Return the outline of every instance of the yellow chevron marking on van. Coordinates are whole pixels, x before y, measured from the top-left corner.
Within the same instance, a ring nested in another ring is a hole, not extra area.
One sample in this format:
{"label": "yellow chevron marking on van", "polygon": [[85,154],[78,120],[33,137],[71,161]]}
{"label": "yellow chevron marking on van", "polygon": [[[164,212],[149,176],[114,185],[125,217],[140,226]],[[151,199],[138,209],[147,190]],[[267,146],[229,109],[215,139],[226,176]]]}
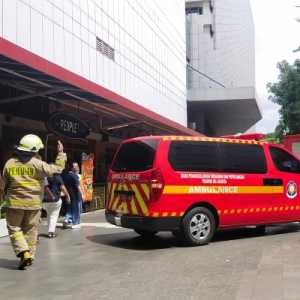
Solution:
{"label": "yellow chevron marking on van", "polygon": [[132,199],[130,205],[131,203],[131,210],[133,215],[137,215],[138,214],[136,205],[134,199]]}
{"label": "yellow chevron marking on van", "polygon": [[114,200],[113,202],[112,209],[114,212],[116,210],[117,206],[118,203],[120,199],[118,195]]}
{"label": "yellow chevron marking on van", "polygon": [[185,185],[187,186],[175,185],[168,185],[164,187],[163,194],[280,194],[284,192],[283,186],[191,186]]}
{"label": "yellow chevron marking on van", "polygon": [[172,212],[171,215],[172,217],[177,216],[177,213],[176,212]]}
{"label": "yellow chevron marking on van", "polygon": [[124,201],[122,201],[118,207],[117,206],[116,212],[122,213],[124,214],[128,214],[128,207],[126,202]]}
{"label": "yellow chevron marking on van", "polygon": [[159,217],[159,213],[158,212],[154,212],[152,215],[152,217]]}
{"label": "yellow chevron marking on van", "polygon": [[147,198],[148,201],[150,198],[150,193],[149,186],[147,184],[143,183],[142,182],[141,186]]}
{"label": "yellow chevron marking on van", "polygon": [[[132,210],[132,214],[136,215],[138,214],[137,209],[133,198],[130,202],[131,210]],[[120,184],[120,189],[124,190],[125,191],[129,191],[128,186],[125,184],[121,185]],[[127,203],[123,201],[123,203],[126,203],[126,212],[122,212],[124,213],[128,213],[129,212],[129,208]],[[120,209],[120,208],[121,207],[117,208]],[[124,207],[124,204],[123,205]]]}
{"label": "yellow chevron marking on van", "polygon": [[163,212],[162,217],[166,217],[170,214],[168,212]]}
{"label": "yellow chevron marking on van", "polygon": [[[112,196],[114,200],[113,199],[112,206],[112,210],[115,210],[117,207],[118,201],[119,203],[120,197],[118,196],[114,197],[114,192],[113,190]],[[116,187],[114,187],[118,190],[119,189],[121,185],[120,184],[116,184]]]}
{"label": "yellow chevron marking on van", "polygon": [[131,187],[134,192],[139,205],[142,211],[143,215],[147,216],[148,214],[148,209],[136,185],[135,184],[131,184]]}
{"label": "yellow chevron marking on van", "polygon": [[113,203],[114,197],[114,192],[117,185],[116,183],[113,183],[110,194],[109,205],[108,204],[109,209],[111,208]]}

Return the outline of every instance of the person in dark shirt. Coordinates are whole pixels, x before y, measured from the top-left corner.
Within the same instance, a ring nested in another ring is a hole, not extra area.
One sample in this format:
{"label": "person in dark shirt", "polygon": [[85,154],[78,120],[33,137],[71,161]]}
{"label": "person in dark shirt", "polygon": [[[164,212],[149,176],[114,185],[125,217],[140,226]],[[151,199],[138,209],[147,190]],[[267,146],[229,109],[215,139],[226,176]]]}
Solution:
{"label": "person in dark shirt", "polygon": [[70,196],[71,202],[67,209],[67,212],[65,216],[64,225],[65,228],[72,224],[72,229],[79,229],[80,227],[80,216],[82,208],[82,195],[80,185],[79,168],[78,163],[74,162],[72,165],[72,169],[68,172],[64,172],[63,177],[63,179],[67,189]]}
{"label": "person in dark shirt", "polygon": [[53,175],[55,176],[45,178],[45,192],[43,202],[43,208],[47,211],[48,231],[48,237],[53,238],[56,236],[55,231],[57,222],[62,204],[61,193],[65,195],[67,202],[70,202],[70,197],[68,192],[64,184],[63,180],[61,176],[57,174]]}

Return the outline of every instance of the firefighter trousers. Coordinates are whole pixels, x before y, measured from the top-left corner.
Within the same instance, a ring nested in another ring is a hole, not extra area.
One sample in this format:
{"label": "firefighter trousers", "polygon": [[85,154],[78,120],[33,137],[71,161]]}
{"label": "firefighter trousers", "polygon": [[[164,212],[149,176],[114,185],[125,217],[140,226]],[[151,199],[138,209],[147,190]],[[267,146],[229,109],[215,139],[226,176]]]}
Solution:
{"label": "firefighter trousers", "polygon": [[41,210],[25,210],[21,209],[7,208],[6,215],[7,226],[12,246],[18,258],[22,252],[26,251],[30,251],[34,257],[35,256],[38,233],[38,227],[41,214]]}

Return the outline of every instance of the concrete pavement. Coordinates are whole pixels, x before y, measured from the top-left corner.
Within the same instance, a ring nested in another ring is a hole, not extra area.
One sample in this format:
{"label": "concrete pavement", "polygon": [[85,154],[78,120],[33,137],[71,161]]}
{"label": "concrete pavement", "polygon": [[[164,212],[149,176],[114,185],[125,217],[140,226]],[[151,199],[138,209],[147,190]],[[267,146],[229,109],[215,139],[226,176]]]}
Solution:
{"label": "concrete pavement", "polygon": [[[113,227],[105,223],[103,211],[83,215],[83,227],[78,230],[58,230],[58,237],[52,240],[45,237],[41,237],[35,264],[29,271],[16,271],[17,261],[11,249],[8,238],[0,238],[0,299],[40,299],[86,299],[186,299],[259,300],[300,299],[300,225],[294,224],[268,227],[266,236],[257,236],[253,229],[232,230],[218,233],[213,242],[204,247],[185,247],[168,233],[161,233],[151,241],[145,241],[132,231]],[[45,234],[45,227],[41,226],[41,232]]]}

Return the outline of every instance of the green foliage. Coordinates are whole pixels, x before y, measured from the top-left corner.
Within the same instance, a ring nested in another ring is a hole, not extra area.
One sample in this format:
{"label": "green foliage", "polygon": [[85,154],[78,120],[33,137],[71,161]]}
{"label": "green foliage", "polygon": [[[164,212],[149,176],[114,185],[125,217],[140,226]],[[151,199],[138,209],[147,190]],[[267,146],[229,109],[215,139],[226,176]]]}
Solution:
{"label": "green foliage", "polygon": [[276,143],[277,144],[281,142],[280,138],[276,132],[272,133],[270,133],[266,134],[266,136],[263,140],[263,141],[272,143]]}
{"label": "green foliage", "polygon": [[278,125],[275,130],[275,136],[280,139],[283,135],[290,134],[295,134],[300,133],[300,60],[296,60],[293,65],[292,65],[285,61],[278,63],[277,66],[280,72],[277,83],[268,83],[267,86],[268,91],[270,94],[269,99],[273,102],[280,105],[280,120]]}

